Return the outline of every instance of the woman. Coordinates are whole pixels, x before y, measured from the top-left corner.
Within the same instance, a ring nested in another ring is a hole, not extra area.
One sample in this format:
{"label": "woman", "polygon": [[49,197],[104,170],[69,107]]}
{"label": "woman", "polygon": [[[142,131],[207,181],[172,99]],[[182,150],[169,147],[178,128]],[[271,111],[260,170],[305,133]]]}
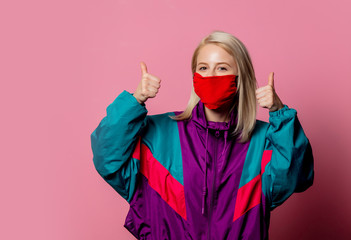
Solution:
{"label": "woman", "polygon": [[[268,85],[256,90],[256,81],[251,59],[243,43],[230,34],[216,30],[201,41],[192,58],[193,88],[187,108],[181,112],[172,112],[148,116],[145,101],[156,96],[160,87],[160,78],[148,73],[145,63],[141,63],[142,79],[134,94],[124,91],[107,107],[107,113],[91,136],[94,164],[100,175],[131,205],[124,225],[137,239],[268,239],[270,211],[282,203],[294,192],[302,192],[312,185],[314,175],[312,150],[309,142],[298,120],[296,111],[282,104],[274,89],[273,72],[269,77]],[[269,109],[269,123],[256,120],[256,101],[262,107]]]}

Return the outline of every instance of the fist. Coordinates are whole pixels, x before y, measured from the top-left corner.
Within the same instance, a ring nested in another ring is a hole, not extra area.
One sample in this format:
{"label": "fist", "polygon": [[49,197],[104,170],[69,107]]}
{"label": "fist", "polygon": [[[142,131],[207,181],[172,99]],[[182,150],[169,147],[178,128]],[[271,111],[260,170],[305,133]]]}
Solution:
{"label": "fist", "polygon": [[274,74],[272,71],[269,76],[268,83],[268,85],[261,87],[256,90],[256,98],[258,102],[259,105],[264,108],[268,108],[270,112],[276,111],[284,107],[284,106],[277,94],[276,94],[274,86]]}
{"label": "fist", "polygon": [[160,85],[161,79],[147,72],[147,68],[145,63],[141,61],[140,66],[141,66],[142,78],[136,90],[133,95],[138,101],[141,104],[145,102],[149,98],[154,98],[158,92]]}

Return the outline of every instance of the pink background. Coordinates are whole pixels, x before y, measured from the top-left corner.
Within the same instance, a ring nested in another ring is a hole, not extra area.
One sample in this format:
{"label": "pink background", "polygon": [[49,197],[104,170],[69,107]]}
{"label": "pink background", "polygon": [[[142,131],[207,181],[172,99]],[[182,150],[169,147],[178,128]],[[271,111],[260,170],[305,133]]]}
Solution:
{"label": "pink background", "polygon": [[[90,135],[105,115],[106,108],[123,89],[133,92],[136,88],[141,76],[139,61],[146,61],[149,72],[162,78],[162,86],[157,97],[146,102],[150,114],[184,109],[188,100],[191,84],[190,58],[200,39],[214,30],[222,30],[232,33],[245,43],[252,57],[260,87],[267,84],[269,72],[274,70],[276,91],[285,104],[298,110],[299,118],[312,144],[315,160],[315,183],[308,191],[294,195],[283,205],[272,212],[270,232],[271,239],[344,239],[351,235],[351,172],[351,148],[350,109],[351,65],[351,5],[349,0],[300,0],[290,1],[272,0],[210,1],[160,0],[156,1],[114,0],[54,1],[34,0],[30,1],[0,1],[0,40],[1,154],[0,239],[72,240],[81,239],[135,239],[123,226],[129,205],[99,176],[94,167],[90,145]],[[259,119],[268,120],[268,110],[259,109]]]}

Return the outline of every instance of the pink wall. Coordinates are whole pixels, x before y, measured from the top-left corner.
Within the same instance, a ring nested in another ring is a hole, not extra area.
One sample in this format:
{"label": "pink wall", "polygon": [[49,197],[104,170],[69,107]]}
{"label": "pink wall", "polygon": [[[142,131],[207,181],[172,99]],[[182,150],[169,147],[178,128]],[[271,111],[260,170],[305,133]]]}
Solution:
{"label": "pink wall", "polygon": [[[214,30],[223,30],[235,35],[245,43],[251,53],[260,87],[267,83],[269,71],[274,71],[276,89],[283,102],[297,109],[304,129],[312,144],[315,158],[315,185],[304,193],[296,194],[283,205],[272,212],[270,233],[272,239],[343,239],[351,234],[351,199],[350,184],[351,154],[350,103],[351,67],[350,1],[307,0],[283,1],[279,0],[261,1],[248,0],[240,1],[131,0],[69,0],[53,1],[34,0],[30,1],[1,1],[0,6],[0,36],[1,122],[1,162],[0,239],[72,240],[81,239],[135,239],[122,227],[129,206],[94,170],[90,145],[90,135],[104,115],[107,107],[123,89],[134,92],[141,75],[138,63],[143,60],[147,63],[149,72],[160,77],[163,82],[157,98],[147,101],[147,107],[150,114],[183,109],[187,102],[191,85],[190,57],[200,39]],[[268,112],[261,108],[259,118],[267,120]]]}

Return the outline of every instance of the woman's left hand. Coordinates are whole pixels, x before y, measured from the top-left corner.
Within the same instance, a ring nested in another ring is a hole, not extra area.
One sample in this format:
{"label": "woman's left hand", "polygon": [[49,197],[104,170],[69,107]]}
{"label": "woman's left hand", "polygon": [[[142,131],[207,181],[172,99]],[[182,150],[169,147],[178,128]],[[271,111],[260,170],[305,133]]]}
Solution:
{"label": "woman's left hand", "polygon": [[280,99],[276,93],[274,87],[274,74],[272,71],[269,76],[268,83],[268,85],[261,87],[256,90],[256,98],[260,106],[264,108],[268,108],[270,112],[276,111],[284,107],[284,106]]}

